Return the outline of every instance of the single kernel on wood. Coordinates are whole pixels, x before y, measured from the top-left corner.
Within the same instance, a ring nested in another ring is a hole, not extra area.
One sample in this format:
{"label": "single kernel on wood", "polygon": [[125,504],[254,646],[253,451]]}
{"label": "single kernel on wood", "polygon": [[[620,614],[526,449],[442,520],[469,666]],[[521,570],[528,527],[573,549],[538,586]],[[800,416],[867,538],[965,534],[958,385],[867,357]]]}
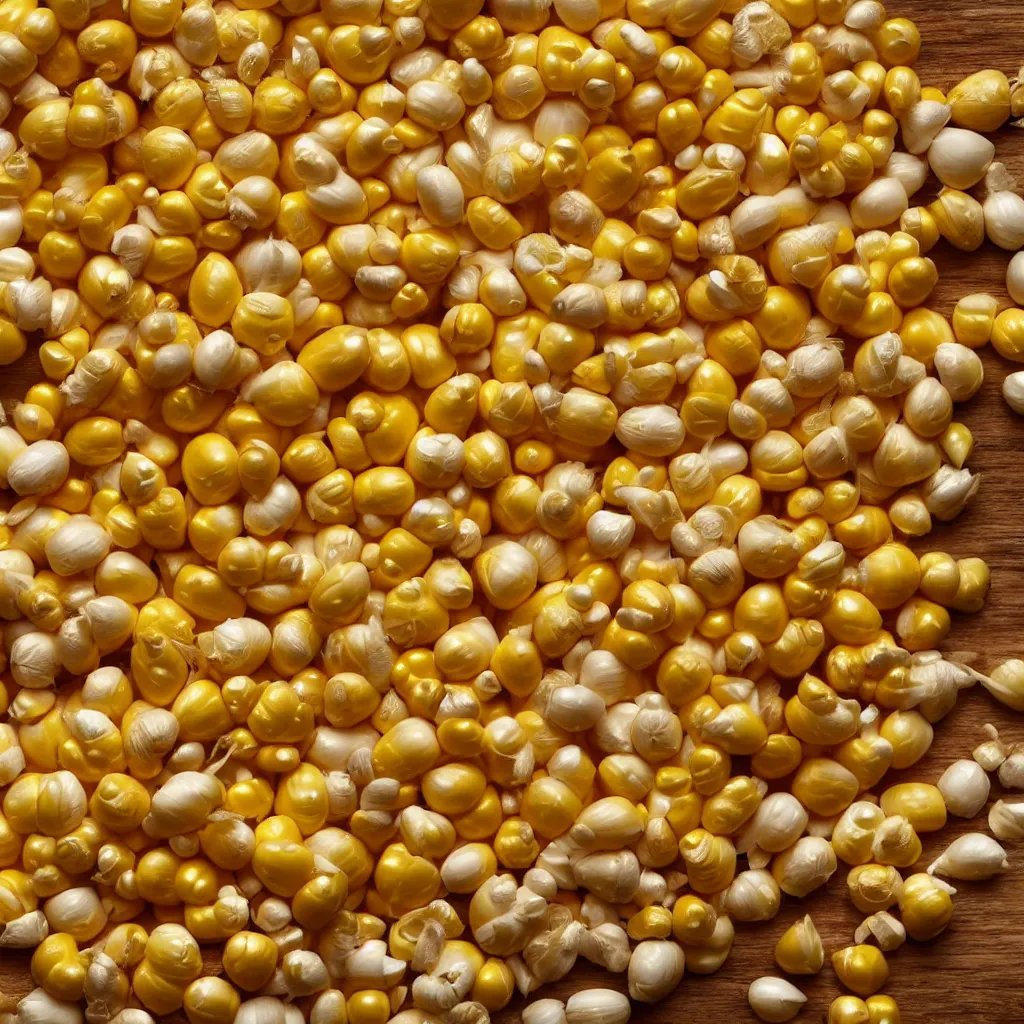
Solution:
{"label": "single kernel on wood", "polygon": [[[731,953],[736,921],[763,923],[843,870],[864,924],[832,964],[851,991],[830,1006],[830,1024],[898,1024],[884,953],[946,929],[956,890],[936,876],[987,878],[1008,866],[1001,845],[977,833],[956,840],[925,874],[910,875],[925,833],[984,808],[991,769],[1008,788],[1024,788],[1024,754],[994,738],[939,779],[885,787],[887,771],[915,766],[963,689],[979,682],[1010,707],[1024,706],[1024,677],[1014,659],[986,674],[937,653],[958,612],[979,612],[991,582],[985,562],[907,546],[965,510],[980,488],[959,407],[982,387],[981,346],[1024,362],[1024,312],[987,295],[964,296],[950,319],[926,306],[940,276],[942,242],[962,250],[1024,244],[1024,205],[988,134],[1024,112],[1019,79],[985,68],[943,94],[918,80],[919,30],[872,0],[604,5],[588,1],[291,0],[276,6],[133,0],[121,8],[0,0],[0,365],[37,348],[42,375],[0,422],[0,617],[0,948],[30,949],[34,990],[18,1004],[16,1024],[144,1024],[183,1011],[190,1024],[478,1024],[586,962],[622,974],[633,1001],[660,1002],[690,973],[713,974]],[[626,1024],[632,1004],[619,989],[596,987],[524,1006],[525,1024]],[[775,960],[789,974],[815,974],[825,962],[821,939],[808,916],[779,938]],[[791,1020],[807,1000],[789,981],[763,976],[750,985],[749,1004],[764,1021]],[[1024,835],[1022,805],[998,801],[988,819],[1000,839]],[[1024,306],[1024,261],[1016,254],[1006,272],[1011,300]],[[1003,395],[1020,413],[1024,389],[1011,373]],[[933,173],[942,188],[927,206],[918,197]]]}
{"label": "single kernel on wood", "polygon": [[784,979],[765,975],[751,983],[748,990],[748,1003],[758,1018],[772,1024],[781,1024],[795,1017],[807,1000],[801,991]]}

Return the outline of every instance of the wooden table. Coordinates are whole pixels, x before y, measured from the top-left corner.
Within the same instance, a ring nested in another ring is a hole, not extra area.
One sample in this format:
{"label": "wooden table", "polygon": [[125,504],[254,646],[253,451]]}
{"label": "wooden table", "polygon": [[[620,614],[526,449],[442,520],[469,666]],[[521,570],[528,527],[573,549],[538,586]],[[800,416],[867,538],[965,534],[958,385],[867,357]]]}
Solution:
{"label": "wooden table", "polygon": [[[937,941],[925,944],[909,943],[890,958],[891,979],[884,991],[899,1000],[904,1024],[1016,1024],[1024,1021],[1024,948],[1020,927],[1024,901],[1024,845],[1008,845],[1012,872],[989,883],[958,883],[953,923]],[[985,669],[1024,651],[1024,420],[1010,412],[1000,397],[1001,380],[1011,368],[988,348],[982,353],[987,377],[979,397],[956,412],[975,434],[976,450],[969,467],[983,476],[980,494],[973,506],[953,524],[940,526],[914,548],[920,552],[943,549],[958,557],[977,555],[986,558],[993,572],[989,604],[976,616],[956,616],[946,650],[979,652],[977,667]],[[768,924],[739,925],[732,955],[716,976],[688,976],[675,994],[655,1007],[636,1007],[635,1014],[650,1024],[756,1021],[746,1002],[746,988],[754,978],[773,972],[773,945],[788,925],[810,911],[829,953],[850,943],[860,917],[845,893],[845,870],[842,865],[825,891],[800,902],[787,897],[777,918]],[[1020,0],[978,0],[944,4],[931,0],[893,0],[888,15],[909,17],[919,24],[925,45],[917,67],[923,82],[947,89],[964,76],[985,67],[997,67],[1012,76],[1024,60],[1024,9]],[[977,688],[965,694],[956,710],[938,726],[930,755],[901,777],[934,782],[950,762],[970,755],[986,722],[994,722],[1009,740],[1024,740],[1024,716],[1015,715]],[[931,254],[939,265],[940,283],[929,304],[948,315],[960,296],[983,289],[1005,299],[1004,274],[1008,255],[988,245],[975,254],[956,253],[942,243]],[[796,1024],[823,1023],[830,1001],[841,992],[827,961],[825,969],[804,988],[810,1000]],[[624,989],[624,975],[609,975],[581,959],[569,977],[539,994],[564,998],[579,988],[606,985]],[[27,954],[5,953],[0,959],[0,995],[16,999],[31,989]],[[998,157],[1024,182],[1024,134],[1007,128],[998,134]],[[17,400],[38,376],[38,365],[28,362],[3,370],[0,398]],[[959,833],[986,829],[984,815],[972,824],[953,819],[942,833],[926,837],[922,869]],[[503,1024],[518,1020],[519,999],[495,1019]],[[217,971],[216,956],[210,951],[209,968]]]}

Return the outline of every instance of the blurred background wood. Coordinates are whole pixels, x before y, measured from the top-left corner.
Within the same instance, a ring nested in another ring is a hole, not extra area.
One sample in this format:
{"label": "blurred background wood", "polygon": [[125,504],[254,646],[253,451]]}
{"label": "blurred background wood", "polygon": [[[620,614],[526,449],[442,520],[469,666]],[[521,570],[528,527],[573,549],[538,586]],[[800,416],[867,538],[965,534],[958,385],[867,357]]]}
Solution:
{"label": "blurred background wood", "polygon": [[[957,557],[981,555],[992,568],[992,587],[986,608],[976,616],[954,615],[954,626],[945,650],[978,652],[977,666],[984,669],[1024,651],[1024,420],[1010,412],[1001,398],[1001,379],[1013,368],[987,349],[982,352],[987,377],[980,395],[956,413],[974,432],[977,447],[969,468],[982,474],[981,492],[973,506],[953,524],[942,525],[915,547],[918,551],[945,550]],[[890,958],[891,980],[884,991],[899,1001],[903,1024],[1013,1024],[1024,1021],[1024,952],[1019,923],[1024,913],[1024,845],[1009,845],[1012,872],[987,884],[958,883],[953,923],[937,941],[926,944],[909,943]],[[755,977],[774,972],[773,946],[786,927],[803,914],[811,912],[829,953],[850,943],[860,917],[846,895],[845,870],[842,864],[826,890],[800,902],[787,897],[778,918],[767,924],[739,925],[732,955],[720,971],[712,977],[688,976],[673,995],[654,1007],[636,1006],[634,1015],[651,1024],[670,1024],[685,1018],[746,1024],[756,1020],[746,1002],[746,988]],[[923,83],[947,90],[968,73],[992,66],[1014,76],[1024,59],[1023,0],[988,0],[951,5],[928,0],[891,0],[888,15],[911,17],[920,26],[924,46],[917,67]],[[935,781],[950,762],[970,755],[985,722],[994,722],[1009,739],[1024,740],[1024,716],[1013,714],[978,688],[964,694],[957,709],[937,726],[934,747],[924,760],[895,780]],[[958,297],[986,290],[1007,301],[1004,278],[1007,254],[990,245],[973,254],[958,253],[941,243],[931,254],[939,266],[940,284],[928,304],[949,316]],[[810,1000],[796,1024],[821,1024],[840,987],[826,960],[826,968],[804,988]],[[570,976],[539,994],[564,998],[580,988],[607,985],[625,990],[624,975],[609,975],[581,959]],[[32,989],[27,954],[5,952],[0,961],[0,995],[17,998]],[[0,381],[0,397],[8,406],[42,375],[32,350],[19,365],[4,368]],[[1024,132],[1004,128],[997,138],[998,157],[1024,182]],[[941,834],[926,836],[922,869],[959,833],[987,828],[984,815],[972,824],[953,819]],[[521,999],[496,1017],[496,1024],[518,1020]],[[209,973],[220,971],[215,952],[207,946]]]}

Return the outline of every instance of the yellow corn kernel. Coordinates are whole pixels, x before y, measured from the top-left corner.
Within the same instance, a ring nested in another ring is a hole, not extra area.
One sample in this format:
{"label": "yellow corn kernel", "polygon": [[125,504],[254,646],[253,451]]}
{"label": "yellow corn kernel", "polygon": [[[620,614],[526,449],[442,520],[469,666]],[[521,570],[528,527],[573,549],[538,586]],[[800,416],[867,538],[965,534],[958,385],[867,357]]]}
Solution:
{"label": "yellow corn kernel", "polygon": [[954,910],[951,894],[954,890],[940,879],[924,873],[912,875],[905,879],[903,893],[899,903],[900,915],[909,936],[918,941],[926,941],[935,937],[945,929],[951,920]]}
{"label": "yellow corn kernel", "polygon": [[791,788],[794,795],[813,813],[827,816],[841,813],[855,799],[860,787],[856,777],[847,769],[837,762],[826,758],[810,758],[801,764],[793,780]]}
{"label": "yellow corn kernel", "polygon": [[686,834],[679,842],[680,852],[686,864],[690,887],[696,892],[701,894],[719,892],[728,886],[735,875],[736,861],[736,851],[729,838],[715,836],[703,829],[696,829]]}
{"label": "yellow corn kernel", "polygon": [[225,972],[230,980],[244,991],[255,991],[263,986],[271,977],[278,961],[278,947],[269,936],[259,932],[241,931],[230,937],[223,948],[222,961]]}
{"label": "yellow corn kernel", "polygon": [[921,832],[935,831],[944,827],[946,820],[946,806],[941,794],[935,786],[923,783],[905,783],[890,787],[881,794],[881,808],[888,815],[901,815],[907,819],[916,831]]}

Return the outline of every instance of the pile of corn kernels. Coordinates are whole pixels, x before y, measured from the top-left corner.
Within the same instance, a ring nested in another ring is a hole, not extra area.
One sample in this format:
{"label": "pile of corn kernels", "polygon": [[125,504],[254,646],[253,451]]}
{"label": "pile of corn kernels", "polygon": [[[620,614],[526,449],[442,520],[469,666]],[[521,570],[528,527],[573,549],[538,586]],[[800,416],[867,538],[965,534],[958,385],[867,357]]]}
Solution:
{"label": "pile of corn kernels", "polygon": [[[945,94],[918,81],[919,31],[874,0],[123,0],[0,0],[0,364],[37,352],[41,375],[1,425],[0,949],[30,949],[34,988],[3,1020],[19,1024],[145,1024],[180,1011],[194,1024],[483,1024],[521,994],[523,1024],[626,1024],[632,1003],[616,988],[580,988],[565,1003],[539,992],[582,959],[626,976],[632,1001],[655,1002],[726,961],[737,921],[762,923],[842,870],[864,924],[830,962],[843,991],[828,1009],[829,1024],[900,1024],[886,960],[905,941],[935,938],[954,914],[952,879],[986,879],[1008,867],[1001,840],[1024,838],[1024,799],[996,802],[986,832],[964,835],[920,874],[921,834],[984,811],[994,771],[1008,788],[1024,788],[1024,753],[995,735],[936,781],[885,786],[886,771],[914,766],[962,689],[977,682],[1024,711],[1024,661],[985,672],[938,654],[955,612],[978,612],[990,585],[984,561],[907,547],[973,499],[972,434],[954,415],[982,384],[981,345],[1024,363],[1024,312],[991,295],[965,295],[950,320],[925,305],[938,277],[932,249],[1024,246],[1024,202],[986,135],[1024,113],[1024,83],[984,69]],[[809,915],[778,938],[777,968],[796,978],[822,970],[826,952]],[[750,1007],[766,1022],[790,1021],[806,999],[781,973],[750,984]],[[1024,305],[1024,254],[1007,271],[1009,297]],[[1007,402],[1024,412],[1024,370],[1004,381]]]}

